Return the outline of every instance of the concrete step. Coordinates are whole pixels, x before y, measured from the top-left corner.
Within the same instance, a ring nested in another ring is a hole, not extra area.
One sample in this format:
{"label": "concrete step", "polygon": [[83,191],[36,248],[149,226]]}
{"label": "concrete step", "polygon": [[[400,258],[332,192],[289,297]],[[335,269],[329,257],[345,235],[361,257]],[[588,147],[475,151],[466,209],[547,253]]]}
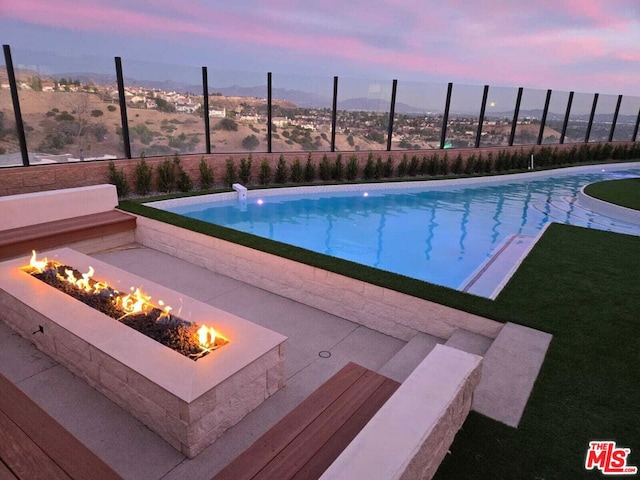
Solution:
{"label": "concrete step", "polygon": [[422,333],[418,333],[404,346],[383,366],[377,372],[399,382],[403,382],[433,349],[436,345],[444,342],[442,339]]}
{"label": "concrete step", "polygon": [[513,427],[517,427],[523,414],[531,392],[543,362],[552,337],[547,333],[512,323],[507,322],[484,356],[481,381],[475,391],[472,407],[475,411]]}
{"label": "concrete step", "polygon": [[493,339],[458,328],[446,342],[445,345],[463,351],[481,356],[484,356],[493,342]]}

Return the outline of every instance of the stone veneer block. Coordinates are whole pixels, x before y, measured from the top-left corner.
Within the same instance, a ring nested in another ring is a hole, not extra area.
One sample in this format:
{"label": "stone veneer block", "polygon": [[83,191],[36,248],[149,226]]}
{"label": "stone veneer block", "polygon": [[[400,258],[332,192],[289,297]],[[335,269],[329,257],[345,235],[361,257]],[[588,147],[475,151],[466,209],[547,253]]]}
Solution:
{"label": "stone veneer block", "polygon": [[344,479],[431,479],[435,473],[469,412],[474,391],[480,380],[481,370],[481,357],[438,344],[431,353],[427,356],[325,472],[321,480]]}
{"label": "stone veneer block", "polygon": [[[96,270],[95,279],[107,281],[113,288],[126,292],[131,286],[138,287],[151,296],[154,303],[161,299],[182,319],[200,324],[208,324],[229,340],[227,344],[197,361],[193,361],[38,280],[22,270],[28,259],[14,259],[0,264],[0,305],[3,309],[3,318],[12,328],[130,413],[186,455],[193,457],[284,385],[284,336],[213,307],[70,249],[66,248],[39,254],[86,272],[91,264]],[[44,331],[34,335],[41,325]]]}

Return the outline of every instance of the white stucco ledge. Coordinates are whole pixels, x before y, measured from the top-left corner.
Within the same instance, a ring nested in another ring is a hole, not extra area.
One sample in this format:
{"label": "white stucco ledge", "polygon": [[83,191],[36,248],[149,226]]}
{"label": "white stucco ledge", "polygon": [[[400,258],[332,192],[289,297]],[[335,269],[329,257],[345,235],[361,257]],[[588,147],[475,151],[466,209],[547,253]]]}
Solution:
{"label": "white stucco ledge", "polygon": [[438,344],[405,381],[321,477],[322,480],[345,480],[350,479],[389,480],[428,479],[432,478],[446,454],[454,438],[467,416],[471,405],[473,393],[480,380],[481,370],[481,357]]}
{"label": "white stucco ledge", "polygon": [[15,195],[0,197],[0,229],[5,230],[75,217],[94,214],[113,210],[118,204],[116,186],[108,184]]}
{"label": "white stucco ledge", "polygon": [[582,207],[604,216],[620,221],[640,226],[640,211],[633,209],[621,206],[592,197],[585,193],[585,189],[589,186],[587,185],[580,189],[578,196],[578,204]]}

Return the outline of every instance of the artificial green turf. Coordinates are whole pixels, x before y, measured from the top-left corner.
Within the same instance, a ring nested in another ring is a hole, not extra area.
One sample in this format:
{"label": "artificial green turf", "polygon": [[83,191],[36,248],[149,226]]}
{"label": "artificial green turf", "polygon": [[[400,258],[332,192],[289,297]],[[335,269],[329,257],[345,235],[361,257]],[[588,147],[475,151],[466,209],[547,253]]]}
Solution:
{"label": "artificial green turf", "polygon": [[598,472],[585,472],[584,463],[589,440],[616,440],[619,445],[633,449],[628,465],[640,465],[640,312],[640,238],[636,237],[556,224],[550,226],[495,302],[446,288],[375,269],[141,205],[135,202],[121,202],[123,209],[339,273],[501,321],[510,321],[552,333],[554,337],[520,426],[514,429],[472,412],[457,436],[451,452],[438,472],[436,479],[562,479],[601,478]]}
{"label": "artificial green turf", "polygon": [[610,180],[595,183],[588,185],[585,189],[585,193],[590,196],[618,205],[633,209],[640,210],[640,178],[629,178],[627,179]]}
{"label": "artificial green turf", "polygon": [[640,238],[588,229],[552,224],[494,303],[501,317],[511,317],[512,321],[554,334],[553,339],[523,418],[517,430],[472,412],[469,416],[437,474],[436,479],[564,479],[603,478],[597,471],[587,472],[584,465],[589,440],[614,440],[621,446],[633,449],[627,465],[640,465]]}

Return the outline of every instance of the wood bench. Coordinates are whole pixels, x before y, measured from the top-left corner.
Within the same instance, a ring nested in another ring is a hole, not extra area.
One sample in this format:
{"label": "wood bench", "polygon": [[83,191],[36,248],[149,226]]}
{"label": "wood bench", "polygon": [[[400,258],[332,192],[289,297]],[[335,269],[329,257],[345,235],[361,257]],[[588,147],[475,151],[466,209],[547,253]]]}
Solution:
{"label": "wood bench", "polygon": [[283,479],[318,479],[396,390],[401,384],[354,363],[349,363],[319,388],[213,478],[217,480]]}
{"label": "wood bench", "polygon": [[53,248],[88,239],[119,233],[134,229],[136,225],[136,217],[132,215],[116,210],[112,210],[93,214],[75,217],[0,231],[0,259],[12,258],[21,255],[29,255],[33,249],[38,251]]}
{"label": "wood bench", "polygon": [[119,475],[48,414],[8,379],[0,374],[0,478],[33,480],[44,479],[48,480],[69,479],[122,479]]}

